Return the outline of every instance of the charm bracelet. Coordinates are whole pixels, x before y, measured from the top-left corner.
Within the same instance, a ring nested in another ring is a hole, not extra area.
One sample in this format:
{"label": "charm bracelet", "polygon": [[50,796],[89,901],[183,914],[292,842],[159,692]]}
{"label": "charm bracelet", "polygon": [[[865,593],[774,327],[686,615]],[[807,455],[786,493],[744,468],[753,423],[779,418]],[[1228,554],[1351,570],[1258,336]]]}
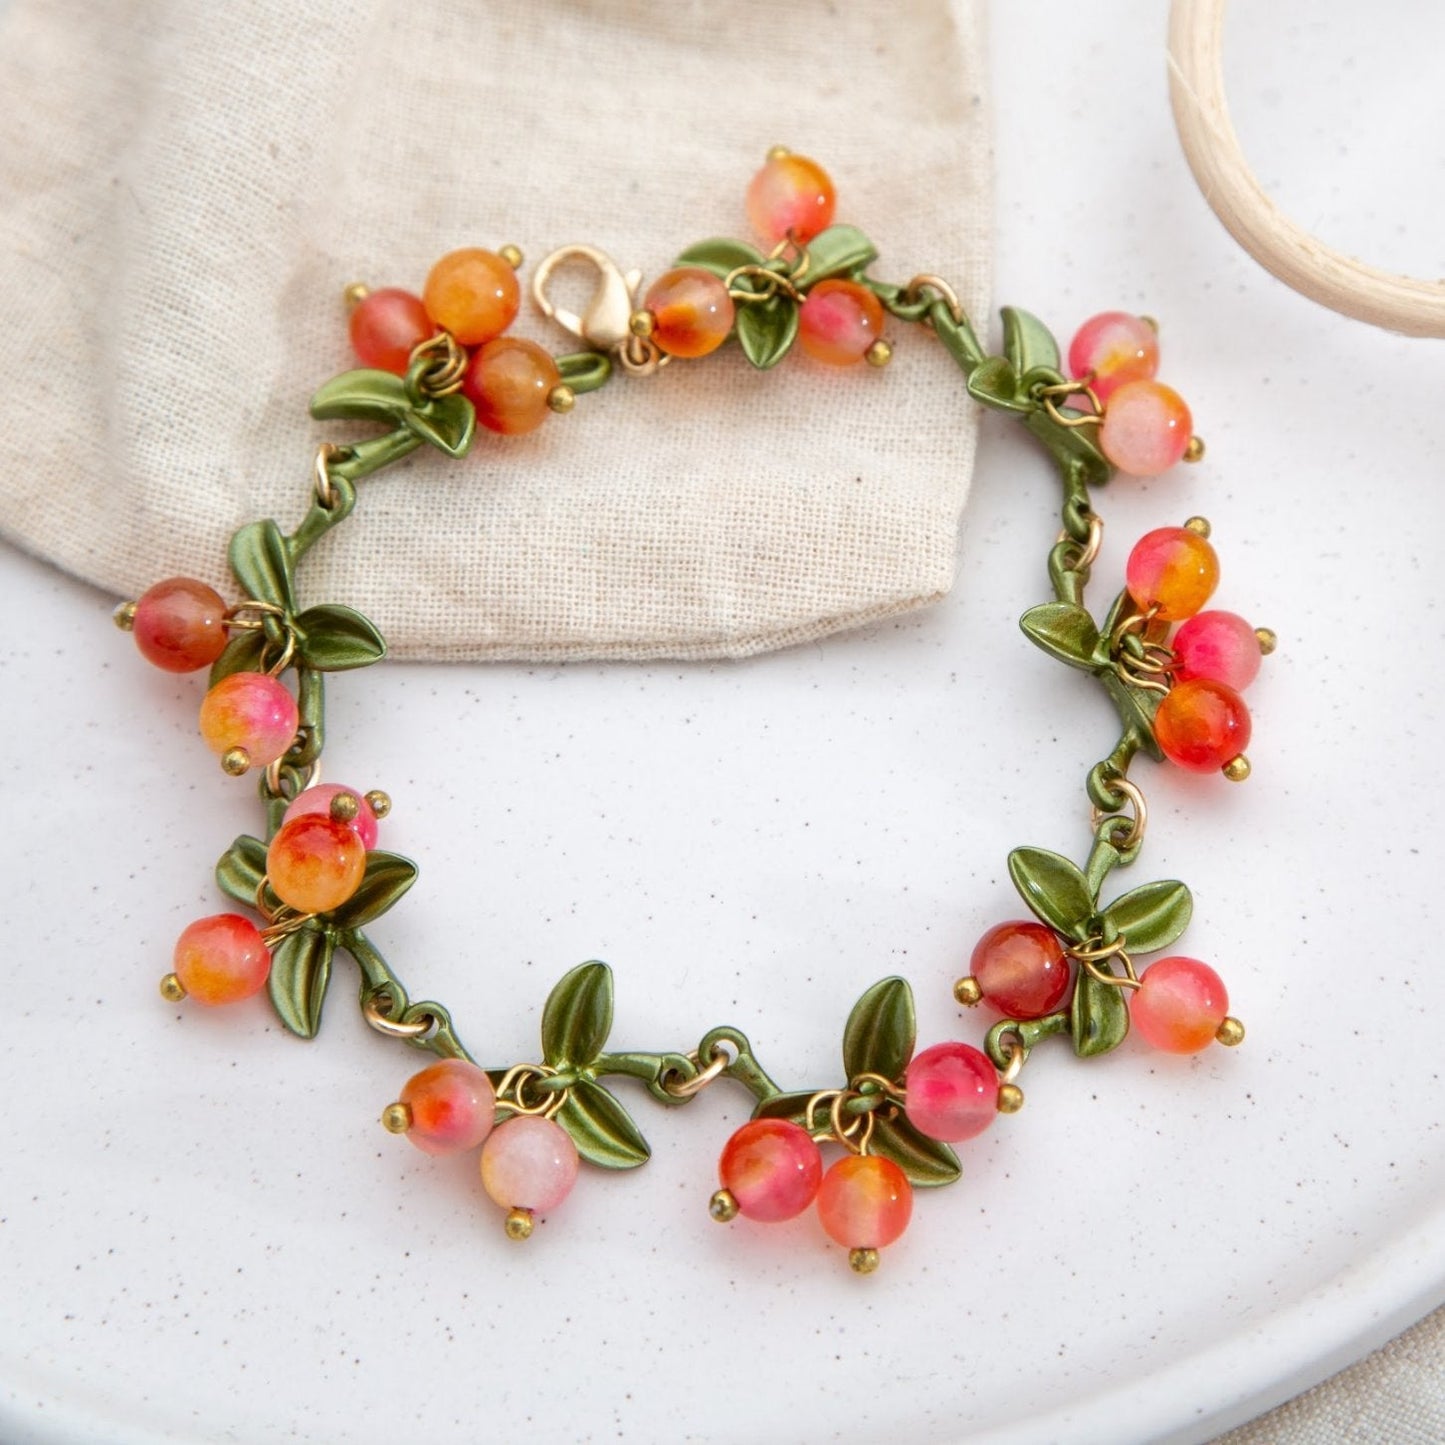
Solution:
{"label": "charm bracelet", "polygon": [[[421,293],[349,287],[350,338],[362,366],[325,383],[310,401],[316,420],[382,424],[384,433],[318,447],[310,509],[290,533],[268,518],[237,530],[227,552],[241,595],[232,605],[201,581],[171,577],[115,611],[147,660],[175,673],[210,668],[199,731],[230,776],[258,773],[264,835],[237,837],[215,866],[219,888],[244,909],[200,919],[184,929],[160,989],[167,1000],[217,1006],[266,990],[283,1025],[302,1039],[315,1036],[338,951],[358,967],[362,1015],[374,1030],[434,1056],[381,1113],[384,1127],[431,1155],[479,1151],[482,1182],[517,1240],[566,1198],[582,1161],[613,1170],[646,1162],[649,1145],[607,1080],[632,1077],[659,1103],[678,1106],[722,1078],[743,1086],[755,1100],[752,1116],[723,1145],[713,1218],[787,1221],[815,1206],[822,1227],[864,1274],[909,1223],[914,1188],[947,1185],[961,1174],[954,1148],[1024,1103],[1017,1078],[1035,1046],[1058,1035],[1086,1060],[1116,1048],[1132,1026],[1154,1047],[1184,1053],[1243,1040],[1218,974],[1204,962],[1176,954],[1136,969],[1138,957],[1168,951],[1190,922],[1192,895],[1181,881],[1151,881],[1104,898],[1111,874],[1138,859],[1149,821],[1144,794],[1128,774],[1138,754],[1242,781],[1251,719],[1240,697],[1275,638],[1230,612],[1206,609],[1219,569],[1203,518],[1148,532],[1129,553],[1124,586],[1097,622],[1082,602],[1103,533],[1090,493],[1117,471],[1148,477],[1203,454],[1184,401],[1155,378],[1159,350],[1152,320],[1108,311],[1082,325],[1063,360],[1052,334],[1024,310],[1003,308],[1001,353],[987,352],[945,279],[921,274],[899,286],[868,274],[877,253],[861,230],[833,222],[834,186],[816,162],[776,148],[747,188],[748,220],[769,249],[726,238],[691,245],[639,299],[637,278],[591,247],[564,247],[536,267],[531,288],[539,307],[584,343],[562,357],[506,333],[520,306],[516,248],[456,250],[435,263]],[[998,1014],[979,1046],[948,1040],[916,1052],[913,993],[902,977],[883,978],[855,1003],[843,1030],[841,1075],[806,1088],[774,1081],[738,1027],[711,1027],[692,1050],[612,1050],[613,979],[607,964],[583,962],[554,986],[543,1009],[538,1060],[480,1066],[439,1001],[413,1000],[370,934],[418,876],[413,862],[375,847],[389,797],[320,781],[326,675],[379,662],[386,644],[369,620],[343,605],[298,606],[295,573],[312,545],[354,511],[358,481],[426,444],[459,459],[480,426],[503,435],[529,431],[619,374],[647,375],[676,359],[704,357],[733,338],[753,367],[772,368],[796,345],[820,364],[887,363],[889,321],[930,331],[958,365],[973,400],[1014,416],[1056,462],[1063,489],[1062,528],[1046,559],[1053,597],[1022,616],[1022,631],[1049,655],[1098,678],[1120,715],[1118,742],[1087,774],[1093,841],[1082,864],[1037,846],[1013,849],[1008,872],[1032,918],[1000,923],[982,935],[954,997]],[[548,298],[549,278],[560,265],[593,267],[597,287],[584,315],[559,311]]]}

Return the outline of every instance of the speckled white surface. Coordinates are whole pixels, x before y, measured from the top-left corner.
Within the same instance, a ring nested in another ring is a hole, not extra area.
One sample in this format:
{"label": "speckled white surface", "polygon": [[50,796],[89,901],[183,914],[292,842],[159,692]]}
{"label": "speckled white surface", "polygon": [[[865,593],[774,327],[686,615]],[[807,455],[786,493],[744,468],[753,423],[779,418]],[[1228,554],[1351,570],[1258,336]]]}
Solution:
{"label": "speckled white surface", "polygon": [[[1432,758],[1442,725],[1441,623],[1430,553],[1442,531],[1439,343],[1403,342],[1315,311],[1235,252],[1192,188],[1166,119],[1160,5],[1113,0],[1061,24],[1057,6],[1029,0],[994,15],[999,169],[999,292],[1067,330],[1090,311],[1118,303],[1162,318],[1166,377],[1187,393],[1211,451],[1203,466],[1099,499],[1111,526],[1099,578],[1115,577],[1133,535],[1200,510],[1212,516],[1226,575],[1218,600],[1278,629],[1284,646],[1254,690],[1256,776],[1243,788],[1144,769],[1156,822],[1135,877],[1184,876],[1198,901],[1187,948],[1218,963],[1251,1030],[1246,1048],[1177,1062],[1129,1045],[1092,1065],[1041,1049],[1026,1074],[1029,1107],[966,1150],[966,1181],[920,1202],[912,1229],[872,1280],[855,1280],[812,1228],[718,1229],[705,1214],[716,1151],[744,1104],[718,1091],[673,1114],[630,1094],[655,1154],[641,1175],[586,1178],[525,1249],[508,1244],[469,1167],[425,1160],[374,1122],[412,1063],[359,1025],[339,978],[320,1042],[295,1044],[255,1005],[215,1016],[161,1006],[153,989],[178,928],[217,905],[207,861],[253,821],[252,805],[188,739],[196,685],[144,669],[105,621],[110,602],[11,552],[0,558],[0,696],[6,742],[6,1144],[0,1152],[0,1437],[19,1442],[751,1441],[1200,1440],[1335,1369],[1445,1298],[1445,1101],[1437,1035],[1445,988],[1433,959],[1443,817]],[[1023,441],[989,424],[965,531],[960,587],[937,610],[813,648],[719,668],[386,668],[333,688],[331,775],[394,793],[386,844],[419,859],[422,882],[375,934],[417,991],[443,997],[488,1062],[531,1057],[544,992],[574,962],[599,955],[618,969],[617,1041],[645,1047],[688,1045],[712,1022],[736,1022],[785,1082],[831,1078],[846,1007],[871,980],[896,969],[915,982],[924,1041],[960,1031],[947,988],[981,927],[1017,912],[1002,862],[1018,841],[1077,852],[1085,836],[1077,782],[1112,738],[1106,704],[1024,643],[1013,619],[1043,593],[1055,484]],[[1289,1],[1232,17],[1228,74],[1242,140],[1266,183],[1295,217],[1379,263],[1440,275],[1444,209],[1434,73],[1445,17],[1422,4],[1360,9]]]}

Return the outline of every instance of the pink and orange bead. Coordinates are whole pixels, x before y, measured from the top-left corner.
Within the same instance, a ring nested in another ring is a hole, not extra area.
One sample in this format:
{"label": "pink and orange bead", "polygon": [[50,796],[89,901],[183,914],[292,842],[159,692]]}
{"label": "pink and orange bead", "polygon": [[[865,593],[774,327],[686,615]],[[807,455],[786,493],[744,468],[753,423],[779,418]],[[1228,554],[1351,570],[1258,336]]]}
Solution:
{"label": "pink and orange bead", "polygon": [[[665,354],[682,358],[707,356],[725,342],[734,327],[737,308],[725,282],[705,268],[685,266],[670,270],[651,285],[633,319],[633,331],[650,338]],[[801,248],[832,223],[837,202],[832,181],[822,167],[810,159],[776,148],[750,183],[746,198],[747,215],[755,233],[771,246],[790,244]],[[798,341],[807,355],[829,365],[849,365],[864,361],[883,366],[892,354],[882,334],[886,314],[877,296],[864,285],[845,279],[827,279],[810,289],[799,308]]]}
{"label": "pink and orange bead", "polygon": [[1159,703],[1154,722],[1155,739],[1167,758],[1187,770],[1206,773],[1221,770],[1234,781],[1246,778],[1250,768],[1244,752],[1253,731],[1249,711],[1240,694],[1257,676],[1262,657],[1275,648],[1275,635],[1267,628],[1254,628],[1232,611],[1202,611],[1219,582],[1219,565],[1204,518],[1193,518],[1184,526],[1152,530],[1136,543],[1126,565],[1126,587],[1138,610],[1147,617],[1181,625],[1169,643],[1171,686]]}
{"label": "pink and orange bead", "polygon": [[[743,1124],[726,1142],[717,1165],[720,1188],[712,1195],[708,1210],[715,1220],[726,1223],[739,1216],[761,1223],[787,1222],[815,1206],[824,1233],[849,1251],[849,1263],[856,1273],[869,1273],[878,1267],[879,1251],[902,1237],[911,1217],[914,1192],[906,1174],[893,1159],[865,1151],[847,1153],[824,1171],[818,1140],[800,1125],[789,1120],[762,1118]],[[1022,1104],[1022,1095],[1013,1084],[1002,1084],[988,1056],[966,1044],[946,1041],[921,1052],[908,1064],[903,1081],[908,1119],[921,1134],[950,1143],[977,1137],[999,1112],[1013,1112]]]}
{"label": "pink and orange bead", "polygon": [[1196,460],[1203,456],[1203,444],[1193,435],[1190,409],[1177,393],[1154,378],[1160,359],[1155,325],[1148,319],[1113,310],[1092,317],[1078,329],[1068,351],[1069,376],[1088,385],[1103,409],[1098,444],[1110,463],[1124,473],[1146,478],[1160,475],[1181,460]]}
{"label": "pink and orange bead", "polygon": [[469,1060],[450,1058],[427,1067],[408,1080],[397,1099],[382,1112],[382,1124],[391,1132],[404,1135],[417,1149],[434,1156],[460,1155],[481,1148],[479,1167],[484,1190],[506,1212],[506,1232],[514,1241],[529,1238],[537,1216],[557,1208],[572,1190],[579,1172],[579,1154],[570,1136],[552,1118],[520,1112],[495,1122],[500,1107],[489,1074]]}

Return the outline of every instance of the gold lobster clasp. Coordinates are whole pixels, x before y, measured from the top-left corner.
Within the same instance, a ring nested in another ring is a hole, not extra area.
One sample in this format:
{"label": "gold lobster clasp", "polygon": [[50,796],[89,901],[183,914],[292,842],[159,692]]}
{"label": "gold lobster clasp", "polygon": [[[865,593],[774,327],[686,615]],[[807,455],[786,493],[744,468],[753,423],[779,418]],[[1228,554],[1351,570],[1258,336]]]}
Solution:
{"label": "gold lobster clasp", "polygon": [[[575,244],[557,249],[536,265],[531,282],[531,294],[538,309],[593,349],[607,353],[632,374],[649,374],[669,359],[649,338],[633,333],[632,322],[642,273],[636,269],[625,272],[604,252],[589,245]],[[554,304],[547,291],[554,273],[564,267],[586,264],[598,273],[593,293],[581,315]]]}

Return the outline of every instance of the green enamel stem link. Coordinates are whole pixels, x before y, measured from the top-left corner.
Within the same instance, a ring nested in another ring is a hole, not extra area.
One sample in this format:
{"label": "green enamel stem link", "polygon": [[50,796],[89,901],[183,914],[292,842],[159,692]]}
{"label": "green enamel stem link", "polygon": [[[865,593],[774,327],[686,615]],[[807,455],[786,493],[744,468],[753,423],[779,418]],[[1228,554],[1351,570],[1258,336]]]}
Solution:
{"label": "green enamel stem link", "polygon": [[612,363],[605,354],[593,350],[557,356],[555,360],[562,382],[579,395],[599,389],[610,379],[613,373]]}
{"label": "green enamel stem link", "polygon": [[338,933],[337,942],[355,961],[361,976],[360,998],[363,1007],[379,993],[385,992],[391,1000],[390,1016],[410,1022],[409,1016],[428,1016],[436,1023],[433,1031],[406,1040],[410,1045],[443,1059],[458,1058],[476,1062],[458,1039],[448,1011],[433,1000],[412,1004],[403,985],[381,954],[360,929],[348,929]]}
{"label": "green enamel stem link", "polygon": [[1124,854],[1110,841],[1108,820],[1103,820],[1083,871],[1096,908],[1103,884],[1111,870],[1127,861]]}
{"label": "green enamel stem link", "polygon": [[997,1068],[1005,1069],[1008,1065],[1012,1044],[1022,1045],[1025,1063],[1034,1046],[1044,1038],[1057,1035],[1068,1035],[1070,1028],[1070,1017],[1067,1011],[1060,1011],[1037,1019],[1027,1020],[1003,1019],[992,1027],[985,1038],[984,1050]]}
{"label": "green enamel stem link", "polygon": [[597,1076],[618,1076],[634,1078],[645,1084],[650,1094],[659,1102],[673,1106],[688,1103],[693,1096],[677,1094],[668,1090],[664,1082],[667,1078],[684,1078],[696,1075],[696,1067],[686,1055],[680,1053],[628,1051],[599,1054],[590,1067],[590,1072]]}

